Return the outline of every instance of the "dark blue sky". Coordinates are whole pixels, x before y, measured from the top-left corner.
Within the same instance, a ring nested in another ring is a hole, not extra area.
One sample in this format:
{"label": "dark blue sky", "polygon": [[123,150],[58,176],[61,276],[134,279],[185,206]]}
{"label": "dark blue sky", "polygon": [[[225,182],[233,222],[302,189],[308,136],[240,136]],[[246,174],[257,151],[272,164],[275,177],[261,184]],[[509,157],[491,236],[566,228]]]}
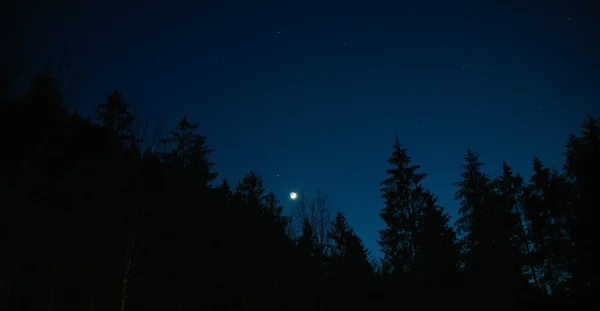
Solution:
{"label": "dark blue sky", "polygon": [[119,88],[132,106],[142,105],[142,118],[153,122],[160,118],[169,129],[186,113],[216,151],[212,157],[221,176],[236,182],[251,169],[258,171],[287,207],[291,207],[288,192],[304,190],[311,197],[317,188],[325,192],[336,209],[341,209],[372,252],[378,256],[377,231],[384,226],[377,213],[383,207],[378,184],[383,179],[395,134],[399,136],[415,162],[428,174],[424,184],[439,196],[439,201],[454,217],[458,204],[452,200],[454,190],[449,184],[459,180],[464,152],[469,145],[481,154],[487,173],[498,174],[503,159],[527,177],[530,173],[532,156],[539,155],[546,164],[559,168],[568,133],[577,131],[586,114],[600,115],[599,73],[600,65],[600,26],[594,19],[600,12],[595,0],[583,1],[281,1],[265,2],[243,1],[66,1],[41,5],[28,16],[29,34],[26,45],[29,57],[36,60],[28,70],[38,72],[46,61],[57,63],[64,48],[69,47],[69,64],[81,74],[81,83],[67,100],[86,116],[115,88]]}

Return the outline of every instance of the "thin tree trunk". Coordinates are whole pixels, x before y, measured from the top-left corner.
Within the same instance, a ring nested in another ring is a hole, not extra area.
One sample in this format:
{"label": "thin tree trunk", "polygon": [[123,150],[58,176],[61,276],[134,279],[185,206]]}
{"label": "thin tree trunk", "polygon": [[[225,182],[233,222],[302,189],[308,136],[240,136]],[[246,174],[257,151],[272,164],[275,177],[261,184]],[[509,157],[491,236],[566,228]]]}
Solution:
{"label": "thin tree trunk", "polygon": [[417,224],[416,213],[414,203],[409,203],[409,208],[408,213],[409,211],[410,229],[410,239],[409,243],[410,255],[409,267],[410,271],[414,273],[414,267],[416,260],[416,247],[415,243],[416,235]]}
{"label": "thin tree trunk", "polygon": [[133,221],[132,232],[129,240],[127,249],[126,254],[125,267],[125,271],[123,280],[123,284],[121,306],[121,311],[125,311],[127,296],[128,283],[131,275],[132,259],[135,247],[136,234],[137,228],[137,222],[139,211],[139,205],[136,204],[136,208]]}
{"label": "thin tree trunk", "polygon": [[[527,238],[526,233],[524,226],[522,217],[523,213],[520,209],[518,209],[519,217],[519,226],[521,230],[522,242],[525,246],[526,256],[529,256],[530,254],[529,242]],[[541,286],[537,277],[537,272],[536,274],[533,264],[529,265],[529,266],[534,282],[535,283],[537,287],[541,288]]]}
{"label": "thin tree trunk", "polygon": [[131,261],[129,253],[131,252],[128,248],[127,253],[128,258],[129,256],[127,263],[124,277],[123,281],[122,294],[121,306],[120,310],[123,311],[125,310],[127,295],[128,278],[129,274]]}

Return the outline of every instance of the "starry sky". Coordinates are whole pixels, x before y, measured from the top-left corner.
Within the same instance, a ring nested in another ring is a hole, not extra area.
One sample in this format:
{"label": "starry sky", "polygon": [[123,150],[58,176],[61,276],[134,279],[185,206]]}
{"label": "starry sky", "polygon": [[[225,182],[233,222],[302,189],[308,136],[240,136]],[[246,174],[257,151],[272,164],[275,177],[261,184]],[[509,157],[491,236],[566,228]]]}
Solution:
{"label": "starry sky", "polygon": [[64,0],[60,1],[36,1],[20,20],[25,33],[24,49],[30,73],[42,70],[46,64],[56,67],[66,49],[70,68],[76,71],[80,83],[68,96],[66,103],[88,117],[114,88],[119,88],[132,106],[141,106],[139,118],[171,128],[186,113],[215,150],[212,158],[220,175],[236,183],[251,169],[257,171],[289,210],[292,206],[289,191],[303,191],[311,198],[317,189],[327,194],[334,209],[344,210],[351,224],[375,256],[380,256],[376,232],[384,226],[377,213],[384,206],[379,191],[396,134],[428,177],[424,181],[454,218],[458,207],[451,184],[459,179],[465,151],[468,145],[480,153],[486,173],[498,174],[504,159],[525,176],[530,176],[532,156],[539,156],[550,167],[560,168],[568,134],[578,130],[587,113],[600,116],[600,25],[594,19],[600,12],[595,0],[507,1],[341,1],[335,0],[307,1],[84,1]]}

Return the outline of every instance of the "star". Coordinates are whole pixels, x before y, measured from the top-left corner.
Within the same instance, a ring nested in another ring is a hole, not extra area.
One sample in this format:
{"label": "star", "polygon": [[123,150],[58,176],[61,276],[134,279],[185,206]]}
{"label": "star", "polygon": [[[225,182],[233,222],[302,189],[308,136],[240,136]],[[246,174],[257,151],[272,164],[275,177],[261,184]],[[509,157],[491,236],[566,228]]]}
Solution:
{"label": "star", "polygon": [[533,21],[530,20],[527,22],[531,23]]}
{"label": "star", "polygon": [[275,32],[278,34],[280,34],[280,31]]}

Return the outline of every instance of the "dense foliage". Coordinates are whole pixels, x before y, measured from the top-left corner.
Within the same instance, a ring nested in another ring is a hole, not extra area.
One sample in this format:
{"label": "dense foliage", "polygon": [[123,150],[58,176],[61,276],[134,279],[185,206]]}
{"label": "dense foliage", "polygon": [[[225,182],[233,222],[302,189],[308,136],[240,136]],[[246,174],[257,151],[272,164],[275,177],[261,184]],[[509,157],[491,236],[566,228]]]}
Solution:
{"label": "dense foliage", "polygon": [[226,179],[217,185],[209,148],[191,117],[186,116],[163,137],[153,139],[148,131],[134,128],[135,118],[121,92],[115,91],[97,109],[96,121],[65,110],[55,79],[40,74],[33,78],[28,92],[16,97],[1,93],[0,129],[3,145],[0,162],[0,309],[5,310],[308,310],[419,310],[443,308],[476,308],[510,310],[537,307],[548,303],[598,305],[591,295],[598,292],[598,239],[594,229],[600,205],[600,122],[594,118],[586,120],[579,134],[570,137],[566,146],[567,161],[561,171],[548,170],[538,158],[533,159],[533,175],[527,181],[504,163],[501,176],[486,176],[477,152],[467,149],[462,177],[457,175],[456,198],[461,202],[459,217],[454,226],[432,192],[421,184],[426,176],[397,139],[388,160],[387,177],[381,184],[383,202],[380,216],[385,222],[378,239],[385,257],[375,261],[340,211],[333,213],[325,195],[319,194],[312,200],[300,194],[296,217],[282,216],[282,207],[273,193],[266,191],[260,174],[252,171],[232,187]]}

